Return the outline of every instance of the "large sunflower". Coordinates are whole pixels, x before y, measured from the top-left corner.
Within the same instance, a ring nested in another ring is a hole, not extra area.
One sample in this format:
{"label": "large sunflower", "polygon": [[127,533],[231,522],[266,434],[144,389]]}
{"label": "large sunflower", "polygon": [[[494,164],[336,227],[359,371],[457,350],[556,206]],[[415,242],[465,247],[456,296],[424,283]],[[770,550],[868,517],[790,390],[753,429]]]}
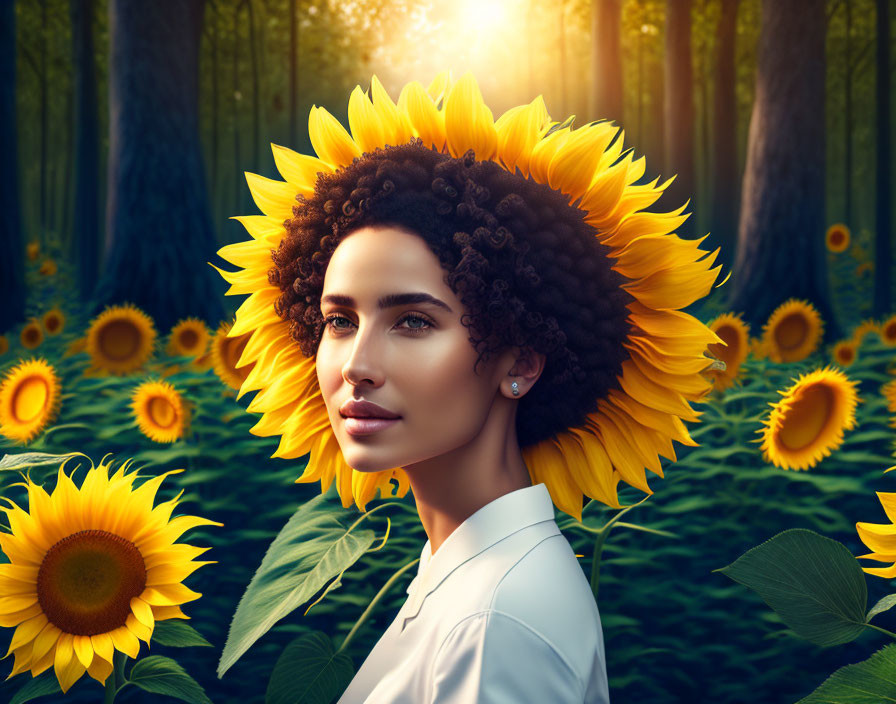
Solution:
{"label": "large sunflower", "polygon": [[801,361],[813,353],[819,345],[823,331],[823,322],[817,310],[810,302],[792,298],[780,305],[771,315],[763,328],[763,343],[770,359],[777,363]]}
{"label": "large sunflower", "polygon": [[151,356],[156,335],[155,327],[151,318],[130,303],[122,306],[110,306],[91,322],[86,335],[86,348],[91,358],[93,367],[100,370],[114,374],[122,375],[139,369]]}
{"label": "large sunflower", "polygon": [[623,390],[610,390],[583,426],[569,429],[521,451],[534,483],[545,483],[559,509],[580,520],[583,494],[618,508],[617,485],[620,480],[651,494],[644,468],[663,477],[658,454],[676,460],[671,440],[695,446],[681,420],[698,421],[699,414],[687,402],[703,400],[713,385],[699,374],[714,362],[703,354],[709,344],[723,341],[698,319],[679,311],[709,293],[722,267],[711,268],[719,250],[709,254],[697,246],[704,240],[682,241],[673,231],[689,216],[682,214],[686,204],[671,213],[645,212],[671,182],[635,185],[645,172],[644,159],[622,154],[623,136],[619,128],[604,120],[573,130],[570,121],[552,122],[541,97],[511,109],[495,121],[470,73],[453,83],[444,72],[426,89],[416,81],[403,86],[397,105],[374,76],[369,97],[358,85],[351,94],[348,106],[349,133],[325,108],[311,107],[308,133],[317,158],[272,145],[276,165],[285,182],[247,173],[249,188],[263,215],[235,217],[245,226],[252,239],[223,247],[218,254],[243,270],[228,273],[216,268],[231,285],[228,295],[251,294],[238,310],[229,336],[252,334],[240,358],[241,364],[255,363],[238,394],[260,389],[247,408],[263,415],[251,432],[259,436],[282,435],[275,457],[294,458],[311,453],[299,483],[320,481],[324,492],[335,479],[344,508],[354,502],[362,512],[372,496],[404,496],[411,485],[400,466],[374,473],[355,472],[342,458],[317,381],[314,357],[305,358],[289,335],[288,323],[277,315],[273,306],[281,291],[269,282],[270,250],[277,249],[300,194],[312,195],[318,173],[332,173],[366,152],[419,138],[423,145],[458,158],[472,148],[477,159],[490,161],[563,193],[585,216],[599,242],[609,247],[614,269],[629,280],[623,286],[636,300],[629,305],[630,334],[623,347],[629,352],[618,378]]}
{"label": "large sunflower", "polygon": [[175,498],[152,508],[156,493],[164,477],[184,470],[173,470],[147,480],[132,490],[137,471],[126,475],[127,462],[109,478],[108,467],[102,463],[89,469],[79,490],[61,466],[52,495],[26,477],[29,503],[27,512],[8,499],[12,508],[0,507],[7,515],[11,533],[0,533],[0,547],[11,563],[0,565],[0,625],[16,628],[6,657],[14,653],[15,661],[11,676],[30,670],[34,678],[53,665],[63,694],[85,673],[102,684],[112,671],[113,652],[117,649],[136,659],[141,639],[149,645],[156,621],[178,618],[188,619],[179,606],[202,596],[181,583],[200,566],[213,563],[192,561],[209,550],[175,542],[185,531],[198,526],[224,524],[185,514],[170,519],[183,490]]}
{"label": "large sunflower", "polygon": [[842,444],[844,431],[852,429],[856,425],[855,408],[860,401],[855,390],[859,382],[849,380],[841,371],[826,367],[800,376],[787,391],[778,391],[783,397],[775,404],[768,404],[773,407],[769,418],[763,422],[766,427],[757,431],[762,437],[751,442],[760,443],[766,461],[785,469],[807,469],[815,465]]}
{"label": "large sunflower", "polygon": [[161,381],[148,381],[139,385],[133,392],[131,405],[136,422],[142,433],[156,442],[163,443],[173,442],[184,436],[189,420],[189,413],[186,403],[181,395],[170,383]]}
{"label": "large sunflower", "polygon": [[61,401],[60,381],[53,367],[44,359],[32,359],[23,362],[8,371],[0,386],[0,432],[7,437],[27,444],[44,430],[56,417]]}

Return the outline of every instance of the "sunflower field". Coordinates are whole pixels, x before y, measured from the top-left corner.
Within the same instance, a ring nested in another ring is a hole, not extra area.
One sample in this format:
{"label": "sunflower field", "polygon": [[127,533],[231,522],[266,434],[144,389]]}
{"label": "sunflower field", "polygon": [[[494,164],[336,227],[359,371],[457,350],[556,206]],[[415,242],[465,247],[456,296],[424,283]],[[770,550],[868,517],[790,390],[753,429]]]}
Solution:
{"label": "sunflower field", "polygon": [[[330,424],[312,358],[299,353],[272,263],[292,220],[327,178],[371,153],[412,142],[458,159],[477,157],[563,194],[593,230],[632,299],[619,381],[584,424],[520,451],[533,478],[550,490],[557,523],[582,567],[600,611],[611,702],[619,704],[896,702],[896,374],[896,277],[889,244],[891,181],[868,165],[890,148],[870,114],[887,121],[889,96],[869,67],[891,65],[887,0],[834,0],[790,5],[769,0],[417,3],[404,0],[341,3],[330,0],[176,0],[164,8],[119,0],[15,2],[0,5],[0,74],[16,77],[0,84],[0,146],[17,146],[19,162],[0,163],[0,193],[7,216],[0,244],[0,610],[1,702],[334,704],[405,602],[427,537],[403,468],[359,473],[346,463]],[[355,192],[323,209],[346,214],[366,195]],[[590,74],[617,62],[619,86]]]}

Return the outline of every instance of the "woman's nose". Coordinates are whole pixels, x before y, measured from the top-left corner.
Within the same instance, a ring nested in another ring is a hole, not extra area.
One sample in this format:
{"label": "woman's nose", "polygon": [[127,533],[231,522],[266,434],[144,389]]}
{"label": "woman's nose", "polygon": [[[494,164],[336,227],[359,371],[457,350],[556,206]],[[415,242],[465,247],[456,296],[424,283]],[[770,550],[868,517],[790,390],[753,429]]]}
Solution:
{"label": "woman's nose", "polygon": [[373,327],[369,325],[365,331],[364,325],[359,325],[358,329],[350,346],[349,355],[344,364],[342,372],[345,380],[353,386],[365,382],[375,385],[382,383],[383,371],[382,348],[380,341],[376,339]]}

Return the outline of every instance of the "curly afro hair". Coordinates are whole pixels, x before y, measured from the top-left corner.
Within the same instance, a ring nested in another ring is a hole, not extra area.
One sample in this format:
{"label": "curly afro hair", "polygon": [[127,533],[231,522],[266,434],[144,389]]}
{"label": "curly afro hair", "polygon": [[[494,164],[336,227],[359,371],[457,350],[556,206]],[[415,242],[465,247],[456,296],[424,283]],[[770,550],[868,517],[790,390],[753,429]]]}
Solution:
{"label": "curly afro hair", "polygon": [[597,240],[595,228],[584,221],[584,212],[570,205],[565,195],[518,173],[513,175],[492,161],[477,162],[471,149],[459,159],[424,146],[419,139],[369,152],[331,174],[319,174],[311,197],[298,196],[293,219],[286,221],[286,234],[272,257],[276,266],[268,271],[269,282],[283,291],[275,303],[275,313],[289,322],[289,331],[306,357],[315,355],[324,327],[319,305],[328,261],[341,240],[359,227],[377,225],[401,227],[421,236],[446,272],[444,280],[465,307],[461,322],[470,332],[470,342],[479,355],[476,364],[509,348],[526,347],[546,355],[545,366],[539,381],[520,400],[516,420],[517,440],[523,449],[568,428],[582,426],[610,388],[620,388],[617,377],[628,354],[622,345],[629,333],[627,305],[635,298],[619,286],[627,280],[611,268],[607,247]]}

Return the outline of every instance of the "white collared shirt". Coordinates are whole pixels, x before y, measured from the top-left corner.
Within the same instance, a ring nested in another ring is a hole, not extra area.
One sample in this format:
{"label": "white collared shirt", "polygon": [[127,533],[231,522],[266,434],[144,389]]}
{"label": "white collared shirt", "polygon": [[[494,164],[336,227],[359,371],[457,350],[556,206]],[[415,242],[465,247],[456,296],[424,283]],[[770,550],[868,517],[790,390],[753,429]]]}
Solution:
{"label": "white collared shirt", "polygon": [[479,509],[454,530],[432,556],[430,540],[423,547],[417,575],[406,590],[410,595],[336,704],[609,704],[603,636],[598,610],[588,581],[569,543],[556,524],[553,504],[546,486],[542,483],[507,493]]}

